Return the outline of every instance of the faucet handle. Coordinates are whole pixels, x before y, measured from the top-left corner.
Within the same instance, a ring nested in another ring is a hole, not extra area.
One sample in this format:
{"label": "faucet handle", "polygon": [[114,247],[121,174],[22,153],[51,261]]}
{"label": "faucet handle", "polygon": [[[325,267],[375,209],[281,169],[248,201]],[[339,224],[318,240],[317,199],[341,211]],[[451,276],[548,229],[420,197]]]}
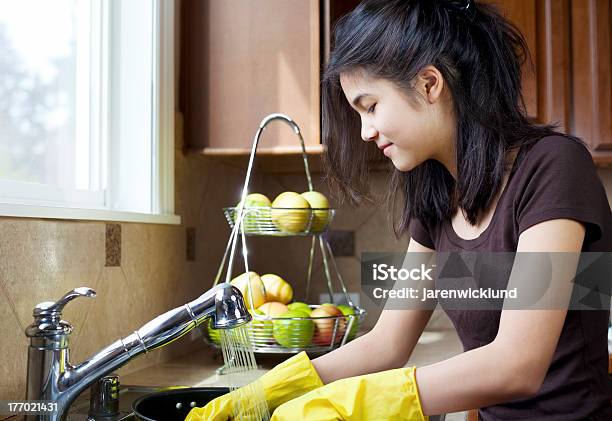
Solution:
{"label": "faucet handle", "polygon": [[56,302],[43,302],[36,305],[33,312],[33,316],[53,316],[61,313],[66,304],[76,298],[81,297],[95,297],[96,293],[93,289],[86,287],[78,287],[68,292]]}

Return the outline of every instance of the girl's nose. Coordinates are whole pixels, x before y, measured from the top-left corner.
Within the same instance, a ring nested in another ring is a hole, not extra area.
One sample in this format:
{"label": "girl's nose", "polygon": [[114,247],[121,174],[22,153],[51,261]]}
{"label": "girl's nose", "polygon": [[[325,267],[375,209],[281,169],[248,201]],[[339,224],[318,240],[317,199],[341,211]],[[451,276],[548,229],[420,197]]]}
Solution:
{"label": "girl's nose", "polygon": [[370,141],[374,141],[378,136],[378,131],[371,125],[366,126],[362,125],[361,136],[363,141],[367,142]]}

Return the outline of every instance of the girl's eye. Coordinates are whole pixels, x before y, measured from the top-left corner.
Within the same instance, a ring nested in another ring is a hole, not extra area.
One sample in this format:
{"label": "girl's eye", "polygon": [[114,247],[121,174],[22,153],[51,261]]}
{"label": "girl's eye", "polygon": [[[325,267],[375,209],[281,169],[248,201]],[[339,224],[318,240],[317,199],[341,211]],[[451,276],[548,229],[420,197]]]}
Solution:
{"label": "girl's eye", "polygon": [[367,110],[369,112],[367,113],[372,113],[374,110],[376,106],[376,103],[374,104]]}

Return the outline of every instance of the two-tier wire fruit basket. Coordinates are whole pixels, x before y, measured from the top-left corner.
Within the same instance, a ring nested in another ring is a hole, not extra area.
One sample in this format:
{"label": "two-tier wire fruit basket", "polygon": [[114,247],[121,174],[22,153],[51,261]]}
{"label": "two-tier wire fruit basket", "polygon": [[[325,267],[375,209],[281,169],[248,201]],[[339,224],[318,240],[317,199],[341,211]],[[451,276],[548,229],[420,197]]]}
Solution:
{"label": "two-tier wire fruit basket", "polygon": [[[307,236],[312,237],[306,273],[306,300],[308,299],[311,283],[313,264],[317,249],[320,251],[323,264],[323,274],[329,296],[329,303],[334,303],[333,281],[339,286],[347,304],[343,307],[346,311],[329,316],[312,317],[305,315],[322,306],[318,304],[303,304],[309,307],[301,317],[285,316],[270,317],[255,309],[256,295],[253,288],[248,287],[244,299],[253,317],[248,327],[251,344],[254,352],[289,354],[305,351],[313,353],[326,353],[355,338],[366,313],[364,309],[354,304],[349,295],[325,234],[336,213],[334,208],[280,208],[268,206],[245,206],[254,160],[261,135],[269,123],[279,120],[289,125],[300,141],[307,184],[308,192],[314,191],[302,134],[297,124],[289,117],[283,114],[276,113],[267,116],[262,120],[254,138],[240,201],[237,206],[224,208],[224,214],[231,229],[231,233],[218,271],[213,286],[221,280],[225,271],[225,282],[232,280],[232,270],[238,242],[241,243],[245,272],[251,281],[249,268],[247,238],[251,236],[274,236],[278,237]],[[205,331],[205,340],[213,347],[220,347],[219,332],[209,326]]]}

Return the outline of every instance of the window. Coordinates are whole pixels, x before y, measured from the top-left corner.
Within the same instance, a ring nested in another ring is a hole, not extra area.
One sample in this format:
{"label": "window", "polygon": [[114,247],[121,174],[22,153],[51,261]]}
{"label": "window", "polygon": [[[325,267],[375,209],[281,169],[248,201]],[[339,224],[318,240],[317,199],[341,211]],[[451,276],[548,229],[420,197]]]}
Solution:
{"label": "window", "polygon": [[4,2],[0,16],[0,107],[0,215],[172,223],[180,223],[180,217],[173,215],[174,105],[174,2],[165,0],[21,0],[17,2]]}

